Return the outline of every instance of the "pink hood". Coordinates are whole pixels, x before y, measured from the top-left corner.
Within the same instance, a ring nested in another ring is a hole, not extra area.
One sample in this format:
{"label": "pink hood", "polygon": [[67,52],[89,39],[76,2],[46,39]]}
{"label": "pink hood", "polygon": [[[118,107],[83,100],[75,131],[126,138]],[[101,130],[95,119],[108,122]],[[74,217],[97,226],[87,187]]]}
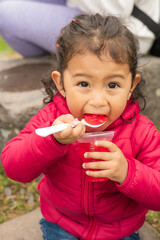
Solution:
{"label": "pink hood", "polygon": [[143,223],[145,219],[145,215],[148,209],[156,210],[160,211],[160,134],[151,121],[139,113],[140,109],[137,101],[134,105],[130,100],[122,116],[127,123],[120,118],[115,121],[106,131],[113,130],[115,134],[113,141],[123,152],[128,161],[129,168],[127,177],[124,183],[120,185],[112,181],[100,182],[96,183],[88,182],[82,166],[79,147],[77,142],[67,145],[62,145],[56,142],[52,135],[45,138],[40,137],[35,134],[35,129],[38,128],[51,125],[55,118],[63,114],[69,113],[66,103],[64,98],[57,94],[54,98],[52,102],[39,111],[37,115],[33,117],[24,129],[6,145],[2,153],[2,163],[5,170],[9,177],[17,181],[23,182],[27,182],[31,181],[43,173],[44,175],[39,185],[42,212],[46,220],[58,224],[72,234],[81,239],[85,240],[89,239],[94,240],[115,240],[129,235],[138,229]]}

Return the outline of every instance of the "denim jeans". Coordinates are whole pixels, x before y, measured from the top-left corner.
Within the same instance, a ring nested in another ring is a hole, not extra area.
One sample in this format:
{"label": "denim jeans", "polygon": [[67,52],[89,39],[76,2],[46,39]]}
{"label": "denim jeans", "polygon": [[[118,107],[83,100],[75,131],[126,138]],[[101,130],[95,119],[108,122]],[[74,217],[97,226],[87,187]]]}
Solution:
{"label": "denim jeans", "polygon": [[127,237],[119,239],[122,240],[141,240],[141,239],[138,233],[136,233],[138,232],[134,233]]}
{"label": "denim jeans", "polygon": [[[80,240],[74,236],[66,231],[58,225],[53,223],[49,222],[42,218],[40,221],[41,227],[41,229],[43,233],[43,239],[46,240]],[[127,237],[118,240],[141,240],[141,239],[138,234],[139,233],[135,233]]]}

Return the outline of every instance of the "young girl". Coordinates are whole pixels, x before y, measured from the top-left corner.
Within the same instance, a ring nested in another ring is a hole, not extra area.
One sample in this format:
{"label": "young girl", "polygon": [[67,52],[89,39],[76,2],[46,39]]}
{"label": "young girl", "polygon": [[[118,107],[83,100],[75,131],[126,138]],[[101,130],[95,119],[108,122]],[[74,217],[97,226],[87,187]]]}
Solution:
{"label": "young girl", "polygon": [[[52,71],[52,81],[45,82],[45,86],[48,96],[45,100],[48,104],[34,116],[22,131],[6,145],[2,153],[2,164],[9,177],[17,181],[28,182],[33,180],[43,173],[39,186],[41,209],[44,218],[40,222],[44,239],[50,240],[57,239],[109,240],[126,239],[140,239],[137,231],[145,221],[145,215],[149,209],[160,211],[160,134],[151,121],[139,113],[140,109],[137,98],[142,97],[139,84],[140,76],[137,72],[137,54],[138,46],[137,41],[133,35],[121,22],[117,17],[111,16],[104,17],[97,14],[95,15],[79,15],[68,25],[63,29],[57,41],[57,57],[58,71]],[[92,114],[104,115],[108,118],[103,126],[99,127],[96,131],[115,131],[113,142],[105,141],[97,141],[96,145],[106,148],[106,152],[85,152],[85,158],[93,158],[96,162],[90,162],[83,165],[77,140],[82,137],[85,131],[92,132],[92,128],[85,127],[80,121],[85,113]],[[46,137],[40,137],[35,133],[35,129],[62,123],[71,123],[65,130]],[[107,178],[102,182],[87,182],[87,175],[96,178]],[[54,97],[55,85],[58,92]]]}

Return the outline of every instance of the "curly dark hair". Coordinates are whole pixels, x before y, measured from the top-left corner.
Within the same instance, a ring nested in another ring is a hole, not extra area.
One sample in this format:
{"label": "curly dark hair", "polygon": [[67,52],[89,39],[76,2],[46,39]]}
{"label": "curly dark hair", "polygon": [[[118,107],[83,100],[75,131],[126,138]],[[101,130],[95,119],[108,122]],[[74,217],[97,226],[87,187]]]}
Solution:
{"label": "curly dark hair", "polygon": [[[61,80],[63,86],[63,73],[66,68],[69,61],[74,55],[79,54],[85,54],[86,51],[90,51],[92,53],[96,55],[101,59],[102,54],[105,55],[108,53],[116,63],[121,64],[127,63],[129,65],[132,76],[132,84],[136,74],[138,72],[137,67],[137,61],[138,57],[139,45],[138,41],[128,28],[124,25],[122,19],[114,16],[103,16],[99,14],[92,15],[84,14],[80,14],[73,19],[70,24],[69,24],[62,29],[59,37],[58,37],[56,45],[57,45],[56,55],[57,61],[57,69],[61,74]],[[48,95],[44,100],[44,103],[48,103],[52,101],[54,95],[57,91],[56,87],[53,81],[50,76],[50,79],[42,80],[45,86],[45,90]],[[145,99],[140,89],[144,82],[145,81],[141,79],[140,83],[136,87],[132,95],[133,95],[132,99],[134,103],[135,100],[140,98],[144,100],[144,108],[145,106]]]}

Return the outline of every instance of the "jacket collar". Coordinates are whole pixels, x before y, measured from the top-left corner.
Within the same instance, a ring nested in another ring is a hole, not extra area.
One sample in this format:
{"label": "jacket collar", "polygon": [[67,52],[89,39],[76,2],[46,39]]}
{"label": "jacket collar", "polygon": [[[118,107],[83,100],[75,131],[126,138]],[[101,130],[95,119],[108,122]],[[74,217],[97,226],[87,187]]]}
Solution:
{"label": "jacket collar", "polygon": [[109,126],[108,126],[107,130],[110,130],[115,128],[119,126],[124,124],[133,122],[138,114],[139,114],[140,110],[140,107],[138,102],[137,100],[134,104],[132,101],[132,99],[130,99],[127,103],[125,110],[123,112],[120,117]]}
{"label": "jacket collar", "polygon": [[69,110],[67,105],[66,100],[60,93],[58,93],[53,97],[53,101],[60,114],[60,115],[65,114],[71,114]]}

